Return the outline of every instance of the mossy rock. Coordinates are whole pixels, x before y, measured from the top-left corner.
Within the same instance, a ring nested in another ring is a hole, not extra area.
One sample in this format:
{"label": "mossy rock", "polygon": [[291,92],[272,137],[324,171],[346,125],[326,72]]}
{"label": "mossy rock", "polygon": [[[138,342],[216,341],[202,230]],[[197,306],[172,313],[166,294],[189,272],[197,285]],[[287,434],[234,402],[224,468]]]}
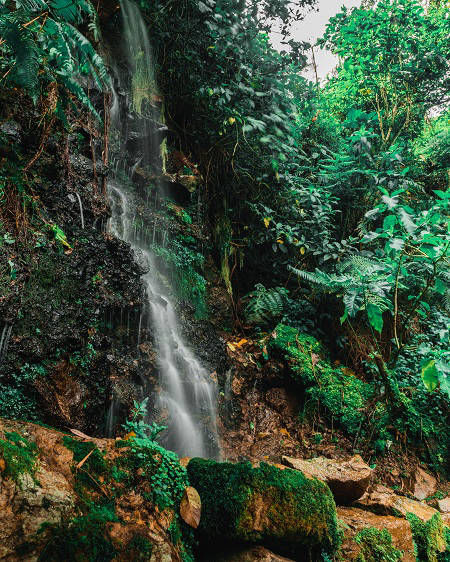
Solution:
{"label": "mossy rock", "polygon": [[261,544],[273,548],[278,552],[304,560],[319,560],[323,552],[331,557],[338,549],[341,539],[337,521],[335,502],[328,486],[316,479],[309,479],[300,472],[287,469],[283,470],[264,463],[254,469],[249,462],[234,464],[196,458],[191,460],[187,468],[189,480],[199,493],[202,501],[202,514],[198,531],[202,547],[209,548],[221,543]]}
{"label": "mossy rock", "polygon": [[361,530],[355,538],[355,542],[359,545],[361,549],[356,561],[359,562],[396,562],[402,560],[402,552],[394,547],[392,541],[392,537],[386,529],[380,530],[372,527]]}
{"label": "mossy rock", "polygon": [[410,524],[414,542],[417,560],[420,562],[446,562],[450,561],[450,532],[444,525],[441,514],[437,512],[426,522],[421,521],[415,514],[411,513],[407,514],[407,518]]}
{"label": "mossy rock", "polygon": [[[367,404],[374,396],[374,389],[372,385],[360,379],[349,369],[332,365],[323,346],[312,336],[301,333],[294,328],[278,323],[269,342],[269,349],[282,355],[289,365],[289,373],[293,380],[306,390],[307,394],[312,398],[314,403],[318,402],[327,409],[329,413],[348,433],[353,435],[359,432],[365,420],[364,411]],[[382,406],[376,412],[376,421],[381,419],[384,414]]]}

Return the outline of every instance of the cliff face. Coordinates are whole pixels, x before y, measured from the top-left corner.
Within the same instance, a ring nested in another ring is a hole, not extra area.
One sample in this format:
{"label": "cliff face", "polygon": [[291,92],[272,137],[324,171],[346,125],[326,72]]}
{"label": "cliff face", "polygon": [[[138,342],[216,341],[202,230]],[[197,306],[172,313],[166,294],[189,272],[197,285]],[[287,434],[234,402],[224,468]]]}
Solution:
{"label": "cliff face", "polygon": [[[128,246],[107,233],[108,203],[102,191],[102,178],[108,171],[98,160],[94,169],[90,144],[100,153],[102,139],[95,137],[88,117],[83,114],[73,115],[67,131],[58,126],[52,131],[39,158],[22,178],[18,170],[38,152],[42,133],[36,128],[42,108],[36,108],[22,95],[3,91],[0,120],[0,150],[3,179],[7,188],[2,208],[2,231],[8,236],[0,251],[0,315],[2,322],[0,329],[5,335],[0,367],[0,415],[39,420],[61,427],[73,426],[98,434],[104,434],[113,378],[130,380],[122,403],[131,404],[134,393],[133,388],[146,367],[145,359],[139,367],[133,362],[137,336],[132,330],[140,313],[143,291],[140,279],[141,271]],[[17,206],[24,208],[23,215],[15,213]]]}

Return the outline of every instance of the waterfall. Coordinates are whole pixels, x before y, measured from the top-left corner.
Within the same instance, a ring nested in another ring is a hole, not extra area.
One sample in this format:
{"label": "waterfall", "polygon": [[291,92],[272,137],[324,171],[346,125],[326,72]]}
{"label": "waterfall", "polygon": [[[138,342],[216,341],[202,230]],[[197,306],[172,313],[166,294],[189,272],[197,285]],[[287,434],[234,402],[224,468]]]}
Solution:
{"label": "waterfall", "polygon": [[[150,237],[154,242],[156,237],[166,243],[168,232],[156,232],[157,226],[155,217],[151,237],[140,219],[142,207],[146,216],[157,210],[157,202],[164,199],[163,186],[157,184],[156,197],[140,196],[137,186],[133,184],[133,174],[138,166],[145,167],[161,172],[161,140],[157,134],[163,130],[161,113],[155,100],[159,99],[153,68],[152,52],[146,27],[137,5],[129,0],[121,0],[128,65],[131,82],[127,92],[130,97],[127,119],[132,122],[117,124],[121,131],[127,131],[127,136],[121,143],[133,139],[133,149],[120,150],[123,160],[119,168],[128,172],[128,182],[120,181],[117,177],[107,185],[112,215],[109,221],[109,231],[129,244],[141,262],[145,262],[147,272],[142,277],[146,290],[146,302],[137,327],[139,343],[146,322],[155,339],[160,387],[155,405],[160,415],[166,417],[168,429],[163,437],[165,446],[183,456],[215,457],[218,453],[218,445],[216,425],[216,384],[189,347],[183,337],[175,308],[172,302],[171,292],[153,252]],[[115,406],[111,405],[110,413],[112,417]],[[129,166],[129,161],[134,161],[134,166]],[[153,200],[155,207],[148,205]]]}

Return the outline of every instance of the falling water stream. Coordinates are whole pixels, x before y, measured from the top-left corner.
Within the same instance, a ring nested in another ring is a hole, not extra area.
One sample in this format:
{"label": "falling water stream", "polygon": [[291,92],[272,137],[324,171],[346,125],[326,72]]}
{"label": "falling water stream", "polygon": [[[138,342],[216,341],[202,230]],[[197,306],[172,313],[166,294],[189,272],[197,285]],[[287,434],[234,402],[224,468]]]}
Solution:
{"label": "falling water stream", "polygon": [[[155,339],[160,388],[155,408],[166,418],[167,429],[164,445],[182,456],[217,457],[216,406],[216,390],[214,382],[184,340],[166,279],[152,250],[156,237],[164,244],[167,238],[167,231],[158,233],[155,218],[153,232],[149,232],[136,221],[138,202],[142,213],[142,202],[147,202],[144,211],[149,217],[155,209],[148,201],[154,205],[164,197],[162,185],[157,185],[155,197],[138,197],[137,188],[132,182],[134,172],[137,167],[151,166],[160,161],[160,141],[156,132],[161,129],[161,114],[153,100],[156,90],[153,68],[152,52],[146,27],[137,5],[129,0],[121,0],[128,65],[128,72],[132,79],[127,93],[129,109],[126,123],[116,122],[115,127],[121,131],[121,145],[125,146],[129,138],[140,139],[131,152],[121,150],[119,168],[126,172],[129,182],[121,181],[117,178],[109,182],[108,190],[112,214],[109,223],[109,232],[130,244],[139,262],[145,264],[146,273],[142,277],[146,290],[146,302],[139,320],[138,333],[138,349],[143,328],[148,327]],[[114,412],[114,399],[106,422],[112,427]],[[116,95],[114,101],[114,120],[120,121]],[[135,165],[127,164],[131,160]],[[136,352],[139,360],[139,348]]]}

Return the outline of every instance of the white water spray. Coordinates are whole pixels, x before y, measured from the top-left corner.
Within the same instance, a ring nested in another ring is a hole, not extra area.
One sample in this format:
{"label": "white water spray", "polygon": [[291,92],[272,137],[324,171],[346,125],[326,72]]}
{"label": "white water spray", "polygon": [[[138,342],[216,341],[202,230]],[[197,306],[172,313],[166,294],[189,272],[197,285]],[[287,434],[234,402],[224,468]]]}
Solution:
{"label": "white water spray", "polygon": [[[160,389],[156,405],[159,412],[167,417],[168,428],[165,445],[182,456],[217,456],[216,404],[216,385],[183,338],[174,306],[171,301],[170,292],[163,281],[163,276],[149,244],[149,238],[141,225],[136,223],[137,203],[133,187],[127,187],[115,180],[108,185],[112,214],[109,224],[109,231],[131,245],[140,261],[146,261],[148,272],[142,278],[146,288],[147,301],[143,315],[139,317],[138,338],[140,342],[143,318],[147,318],[155,338]],[[160,146],[154,135],[160,118],[156,120],[153,101],[156,91],[153,69],[152,53],[146,28],[136,4],[127,0],[121,0],[125,37],[127,44],[129,71],[132,76],[131,93],[135,119],[133,126],[138,129],[142,143],[134,155],[141,166],[149,165],[159,159]],[[140,114],[144,107],[150,108],[152,118]],[[159,237],[165,245],[167,238],[165,230]],[[154,243],[156,234],[156,222],[151,236]],[[121,169],[130,169],[125,164]]]}

